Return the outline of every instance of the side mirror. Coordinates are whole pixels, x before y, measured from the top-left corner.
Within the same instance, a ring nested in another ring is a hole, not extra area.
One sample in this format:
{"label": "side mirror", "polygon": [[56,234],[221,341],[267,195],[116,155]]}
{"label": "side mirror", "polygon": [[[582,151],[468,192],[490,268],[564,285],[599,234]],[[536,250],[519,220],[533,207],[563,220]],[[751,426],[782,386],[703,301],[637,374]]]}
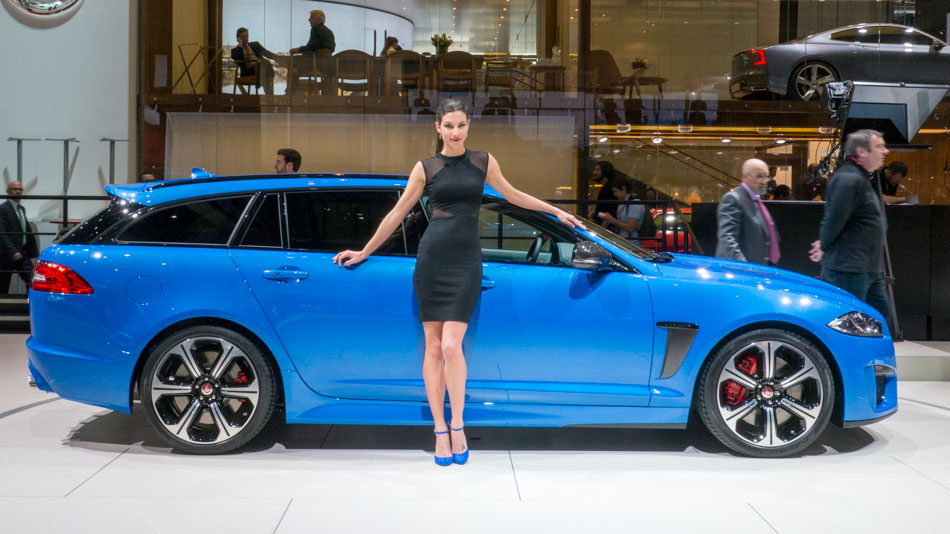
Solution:
{"label": "side mirror", "polygon": [[603,271],[610,270],[609,264],[611,257],[610,253],[600,245],[591,241],[583,241],[574,246],[572,261],[572,266],[577,269],[589,271]]}

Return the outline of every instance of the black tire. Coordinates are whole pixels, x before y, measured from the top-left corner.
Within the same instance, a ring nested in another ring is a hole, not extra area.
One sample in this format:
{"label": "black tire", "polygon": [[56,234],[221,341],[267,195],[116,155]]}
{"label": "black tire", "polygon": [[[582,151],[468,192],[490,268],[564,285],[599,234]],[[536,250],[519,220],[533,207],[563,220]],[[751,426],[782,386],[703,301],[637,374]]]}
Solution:
{"label": "black tire", "polygon": [[[787,90],[787,98],[791,100],[817,100],[825,89],[823,84],[839,81],[839,76],[834,68],[823,62],[814,61],[804,63],[795,68],[789,79]],[[807,94],[809,90],[813,90],[811,94]]]}
{"label": "black tire", "polygon": [[696,392],[698,412],[709,431],[724,445],[741,454],[760,457],[781,457],[797,454],[813,443],[822,433],[827,425],[834,407],[835,392],[832,372],[822,353],[808,339],[781,329],[762,329],[745,333],[728,342],[707,361],[703,368]]}
{"label": "black tire", "polygon": [[216,454],[231,451],[244,445],[258,434],[273,414],[277,395],[274,370],[257,345],[241,334],[225,328],[212,326],[198,326],[184,329],[171,335],[158,344],[148,355],[140,380],[141,402],[149,422],[159,436],[175,449],[194,454]]}

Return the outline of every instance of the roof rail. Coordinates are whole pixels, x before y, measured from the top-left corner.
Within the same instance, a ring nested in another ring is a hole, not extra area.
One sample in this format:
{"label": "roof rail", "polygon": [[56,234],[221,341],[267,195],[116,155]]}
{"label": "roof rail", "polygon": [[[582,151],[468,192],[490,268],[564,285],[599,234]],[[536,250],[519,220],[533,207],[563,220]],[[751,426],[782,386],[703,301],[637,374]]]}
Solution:
{"label": "roof rail", "polygon": [[302,179],[325,178],[360,179],[391,179],[406,180],[408,175],[384,174],[373,174],[363,173],[359,174],[347,173],[322,173],[318,174],[287,174],[224,176],[214,176],[207,178],[180,179],[164,181],[144,189],[146,192],[168,187],[235,181],[265,179],[281,179],[298,178]]}

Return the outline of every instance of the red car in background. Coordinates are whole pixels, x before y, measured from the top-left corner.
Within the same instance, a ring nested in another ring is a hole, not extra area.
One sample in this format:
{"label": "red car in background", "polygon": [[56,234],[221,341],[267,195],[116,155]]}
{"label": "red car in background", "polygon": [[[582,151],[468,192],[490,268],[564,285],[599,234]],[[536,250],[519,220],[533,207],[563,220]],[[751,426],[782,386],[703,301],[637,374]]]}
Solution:
{"label": "red car in background", "polygon": [[[663,208],[655,208],[650,210],[657,228],[655,238],[640,237],[639,244],[643,247],[657,252],[661,251],[687,253],[691,252],[691,240],[683,221],[677,214],[675,209],[671,207],[665,209],[665,214]],[[691,208],[682,206],[679,210],[686,222],[689,223],[691,219]]]}

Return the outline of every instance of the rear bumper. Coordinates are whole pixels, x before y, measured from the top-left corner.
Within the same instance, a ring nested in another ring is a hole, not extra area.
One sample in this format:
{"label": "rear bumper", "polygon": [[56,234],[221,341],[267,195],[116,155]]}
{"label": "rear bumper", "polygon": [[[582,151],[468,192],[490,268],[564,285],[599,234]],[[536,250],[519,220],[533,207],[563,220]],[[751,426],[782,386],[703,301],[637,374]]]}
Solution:
{"label": "rear bumper", "polygon": [[31,336],[26,342],[30,371],[36,382],[39,389],[57,394],[63,398],[131,414],[130,390],[131,370],[121,368],[112,361],[94,355],[81,353],[41,342]]}
{"label": "rear bumper", "polygon": [[730,87],[730,95],[734,98],[741,98],[750,94],[766,92],[770,91],[768,73],[764,71],[755,71],[751,72],[732,73]]}

